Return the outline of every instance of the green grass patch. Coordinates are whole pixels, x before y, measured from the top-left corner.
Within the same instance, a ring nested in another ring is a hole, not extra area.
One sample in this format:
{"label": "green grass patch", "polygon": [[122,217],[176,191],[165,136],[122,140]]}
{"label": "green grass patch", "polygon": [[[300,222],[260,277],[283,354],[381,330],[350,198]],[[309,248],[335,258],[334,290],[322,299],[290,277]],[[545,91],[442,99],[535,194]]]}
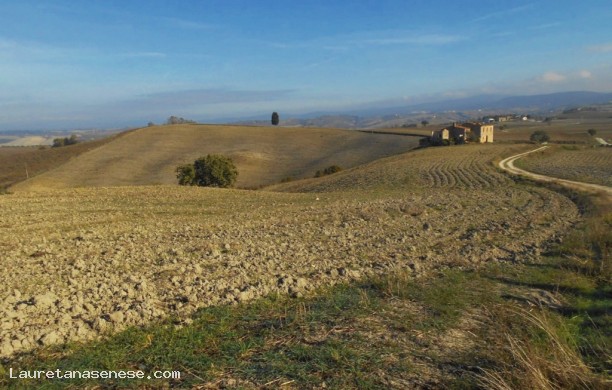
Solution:
{"label": "green grass patch", "polygon": [[[90,386],[99,382],[83,380],[8,380],[8,369],[19,370],[142,370],[147,373],[159,370],[177,370],[182,372],[182,379],[172,381],[106,380],[103,385],[112,387],[167,386],[186,387],[223,380],[248,386],[290,382],[308,388],[325,384],[332,388],[382,388],[388,382],[377,373],[384,372],[386,376],[404,376],[412,372],[412,357],[403,343],[392,339],[377,339],[389,333],[400,334],[411,329],[440,333],[457,321],[462,311],[483,299],[484,289],[477,287],[487,282],[473,274],[458,271],[445,273],[433,279],[415,281],[400,273],[363,283],[338,286],[322,291],[314,297],[297,299],[275,296],[262,299],[248,305],[213,307],[198,311],[189,325],[178,326],[171,320],[142,328],[132,328],[100,341],[82,344],[78,343],[42,350],[3,364],[2,387],[34,386],[40,388],[53,388],[67,386]],[[414,316],[414,307],[423,310],[424,316]]]}

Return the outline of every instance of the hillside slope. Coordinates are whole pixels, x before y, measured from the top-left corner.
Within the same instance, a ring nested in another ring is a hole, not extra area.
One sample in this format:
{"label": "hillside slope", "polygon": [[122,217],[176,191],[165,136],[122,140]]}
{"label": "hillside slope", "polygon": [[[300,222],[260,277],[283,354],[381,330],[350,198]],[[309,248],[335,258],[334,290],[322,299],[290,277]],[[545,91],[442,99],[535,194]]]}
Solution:
{"label": "hillside slope", "polygon": [[26,147],[10,147],[4,146],[0,147],[0,189],[8,187],[26,179],[28,174],[31,177],[51,170],[60,166],[79,155],[95,149],[105,144],[123,136],[130,132],[125,132],[100,139],[85,142],[81,142],[74,145],[58,148],[42,148],[38,146]]}
{"label": "hillside slope", "polygon": [[237,165],[239,172],[237,186],[242,188],[255,187],[275,183],[286,177],[300,178],[313,176],[316,170],[335,164],[347,168],[366,163],[379,158],[404,152],[418,146],[419,137],[379,135],[344,130],[311,128],[307,129],[235,126],[196,125],[174,125],[139,129],[74,159],[54,170],[12,187],[15,191],[58,188],[135,185],[176,184],[175,169],[177,165],[194,161],[198,157],[211,153],[220,153],[230,156]]}
{"label": "hillside slope", "polygon": [[382,159],[328,176],[273,185],[266,188],[267,191],[300,193],[311,192],[320,193],[325,192],[398,189],[415,191],[420,188],[430,188],[479,190],[508,185],[511,181],[508,177],[495,169],[493,162],[501,156],[517,153],[526,149],[526,145],[513,145],[493,144],[491,145],[465,145],[450,147],[440,147],[428,148]]}

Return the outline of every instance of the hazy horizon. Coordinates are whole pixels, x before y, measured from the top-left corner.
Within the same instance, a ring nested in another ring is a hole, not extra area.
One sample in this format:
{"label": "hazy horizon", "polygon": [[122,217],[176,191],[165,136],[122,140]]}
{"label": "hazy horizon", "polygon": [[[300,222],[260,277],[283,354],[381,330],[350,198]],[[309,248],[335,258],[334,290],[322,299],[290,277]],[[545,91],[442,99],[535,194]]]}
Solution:
{"label": "hazy horizon", "polygon": [[24,1],[0,5],[5,21],[0,28],[0,68],[2,72],[0,95],[0,130],[144,126],[149,121],[161,123],[171,114],[203,122],[225,118],[243,118],[277,111],[294,115],[309,112],[343,110],[389,102],[406,105],[485,94],[526,95],[571,91],[612,92],[612,37],[610,25],[612,9],[606,1],[590,1],[587,6],[570,1],[503,1],[493,4],[484,0],[457,3],[448,1],[381,1],[377,2],[315,1],[305,3],[226,1],[186,1],[176,4],[159,1],[108,2]]}

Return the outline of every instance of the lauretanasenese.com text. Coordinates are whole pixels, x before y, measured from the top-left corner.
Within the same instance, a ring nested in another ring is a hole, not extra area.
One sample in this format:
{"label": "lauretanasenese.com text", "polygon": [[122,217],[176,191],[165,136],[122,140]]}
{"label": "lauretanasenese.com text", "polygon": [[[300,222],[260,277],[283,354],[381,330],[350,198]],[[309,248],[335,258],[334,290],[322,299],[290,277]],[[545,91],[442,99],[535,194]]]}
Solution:
{"label": "lauretanasenese.com text", "polygon": [[155,371],[148,373],[141,370],[63,370],[59,369],[51,370],[15,370],[9,367],[9,378],[12,379],[58,379],[62,380],[79,379],[145,379],[153,380],[160,379],[172,379],[176,380],[181,378],[181,371]]}

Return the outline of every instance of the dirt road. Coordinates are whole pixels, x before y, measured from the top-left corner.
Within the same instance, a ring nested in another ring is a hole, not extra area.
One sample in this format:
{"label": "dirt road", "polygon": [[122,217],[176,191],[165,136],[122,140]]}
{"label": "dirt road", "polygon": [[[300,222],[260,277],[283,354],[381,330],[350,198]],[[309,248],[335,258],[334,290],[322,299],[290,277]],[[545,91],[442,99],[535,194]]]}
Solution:
{"label": "dirt road", "polygon": [[536,149],[506,158],[499,162],[498,166],[502,169],[513,174],[525,176],[539,181],[557,183],[569,188],[589,192],[603,192],[609,200],[612,200],[612,188],[606,186],[573,181],[537,174],[518,168],[514,164],[514,162],[525,155],[546,149],[549,146],[543,146]]}

